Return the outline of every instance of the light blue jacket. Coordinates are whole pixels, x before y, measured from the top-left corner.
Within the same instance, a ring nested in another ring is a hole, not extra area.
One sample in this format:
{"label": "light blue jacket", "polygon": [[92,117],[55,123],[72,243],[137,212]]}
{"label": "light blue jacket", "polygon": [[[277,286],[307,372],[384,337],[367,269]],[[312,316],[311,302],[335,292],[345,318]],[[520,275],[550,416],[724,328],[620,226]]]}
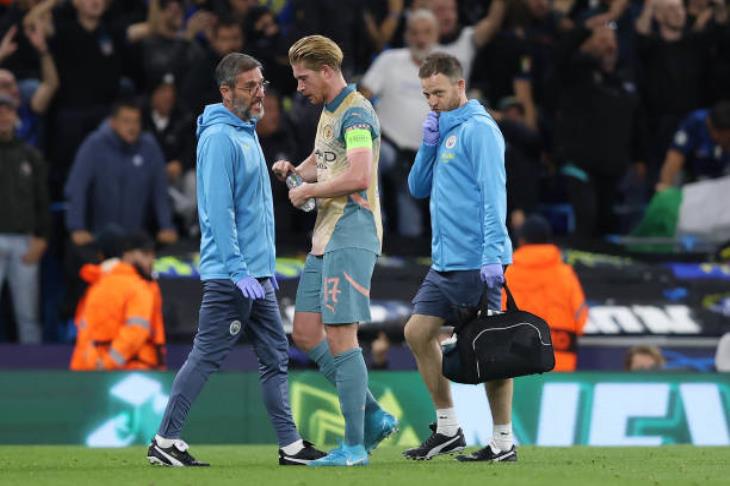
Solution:
{"label": "light blue jacket", "polygon": [[438,146],[421,145],[408,178],[410,193],[416,198],[430,197],[430,207],[432,227],[432,269],[439,271],[473,270],[490,263],[509,264],[512,259],[512,248],[506,227],[506,180],[504,159],[505,143],[499,128],[479,102],[472,100],[452,111],[440,113],[439,122],[440,140]]}
{"label": "light blue jacket", "polygon": [[273,204],[268,168],[257,138],[254,123],[241,121],[220,103],[206,106],[202,115],[198,117],[197,176],[197,195],[201,237],[200,260],[200,274],[202,280],[229,279],[235,282],[246,276],[261,277],[272,277],[275,270],[275,250]]}

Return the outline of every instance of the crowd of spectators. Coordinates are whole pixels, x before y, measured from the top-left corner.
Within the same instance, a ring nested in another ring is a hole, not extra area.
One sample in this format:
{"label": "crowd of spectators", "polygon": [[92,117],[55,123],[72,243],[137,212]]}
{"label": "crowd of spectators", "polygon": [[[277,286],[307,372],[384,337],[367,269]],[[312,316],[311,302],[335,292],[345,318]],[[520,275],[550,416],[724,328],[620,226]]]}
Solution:
{"label": "crowd of spectators", "polygon": [[[257,129],[268,163],[283,157],[297,162],[309,154],[320,109],[298,96],[287,58],[288,46],[301,36],[318,32],[334,39],[345,51],[344,72],[376,105],[383,131],[381,176],[384,217],[388,234],[428,239],[428,210],[407,196],[404,181],[420,141],[420,125],[427,111],[416,72],[424,56],[437,49],[454,54],[464,64],[470,95],[485,103],[507,139],[508,225],[516,231],[528,215],[555,203],[572,207],[576,240],[628,231],[652,193],[682,181],[727,175],[730,170],[730,29],[727,0],[49,0],[0,0],[0,288],[7,279],[21,342],[39,342],[38,263],[47,249],[74,274],[93,252],[95,234],[109,224],[151,233],[162,245],[197,236],[195,192],[195,119],[206,104],[220,101],[213,68],[228,52],[243,51],[260,59],[271,86],[266,99],[266,115]],[[312,224],[290,208],[283,185],[274,185],[279,242]],[[67,294],[76,295],[72,278],[66,280]]]}

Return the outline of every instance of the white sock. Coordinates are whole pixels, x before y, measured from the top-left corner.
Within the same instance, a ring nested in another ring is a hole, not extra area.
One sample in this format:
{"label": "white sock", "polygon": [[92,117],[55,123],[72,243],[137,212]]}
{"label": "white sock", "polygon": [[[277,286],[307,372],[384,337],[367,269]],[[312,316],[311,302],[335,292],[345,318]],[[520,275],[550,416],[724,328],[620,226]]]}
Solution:
{"label": "white sock", "polygon": [[436,410],[437,422],[437,428],[436,432],[445,436],[452,437],[457,434],[459,427],[458,420],[456,416],[454,408],[438,409]]}
{"label": "white sock", "polygon": [[156,434],[155,436],[155,440],[157,444],[161,447],[166,449],[167,448],[171,447],[174,443],[176,439],[168,439]]}
{"label": "white sock", "polygon": [[495,453],[506,451],[512,448],[513,444],[512,424],[510,423],[502,425],[493,425],[493,435],[490,446]]}
{"label": "white sock", "polygon": [[281,448],[284,453],[289,456],[294,455],[300,452],[304,447],[303,441],[304,440],[300,439],[288,445]]}

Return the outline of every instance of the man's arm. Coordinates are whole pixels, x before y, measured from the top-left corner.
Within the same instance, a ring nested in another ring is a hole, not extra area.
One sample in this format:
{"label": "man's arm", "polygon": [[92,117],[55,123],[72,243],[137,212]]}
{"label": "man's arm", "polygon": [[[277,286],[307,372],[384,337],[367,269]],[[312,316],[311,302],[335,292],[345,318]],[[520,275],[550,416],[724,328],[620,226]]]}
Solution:
{"label": "man's arm", "polygon": [[660,177],[656,187],[656,189],[660,191],[674,186],[678,175],[684,166],[685,160],[685,155],[677,149],[671,148],[667,152],[665,160],[660,173]]}
{"label": "man's arm", "polygon": [[504,19],[507,9],[505,0],[493,0],[490,6],[487,16],[476,24],[474,28],[474,42],[477,47],[482,47],[492,40],[492,39],[500,29]]}
{"label": "man's arm", "polygon": [[318,198],[330,198],[348,195],[368,189],[370,184],[373,155],[372,150],[372,134],[370,125],[353,125],[345,130],[345,143],[347,150],[348,167],[345,171],[328,181],[312,183],[306,183],[299,187],[290,191],[290,199],[293,205],[298,207],[311,197]]}
{"label": "man's arm", "polygon": [[410,194],[417,199],[423,199],[429,197],[431,193],[433,178],[433,168],[437,152],[437,146],[422,144],[421,145],[416,155],[415,161],[409,172],[408,179],[408,185]]}
{"label": "man's arm", "polygon": [[40,60],[41,82],[32,97],[30,102],[30,106],[33,112],[43,115],[47,110],[52,99],[59,87],[59,77],[54,60],[46,41],[46,35],[42,28],[38,22],[26,23],[25,30],[26,36],[37,52]]}
{"label": "man's arm", "polygon": [[480,189],[481,203],[483,207],[483,219],[480,223],[482,227],[483,239],[482,265],[502,263],[502,257],[508,237],[505,224],[506,214],[506,179],[504,158],[505,146],[497,127],[480,123],[469,126],[464,134],[468,149],[467,153],[473,166],[477,185]]}
{"label": "man's arm", "polygon": [[579,280],[572,267],[567,267],[570,281],[570,306],[574,314],[575,330],[576,334],[582,335],[588,316],[588,308],[583,290]]}
{"label": "man's arm", "polygon": [[200,151],[198,168],[201,172],[201,180],[203,188],[205,211],[213,234],[213,238],[231,280],[235,283],[248,276],[248,269],[239,246],[235,213],[236,209],[234,200],[235,178],[234,164],[237,155],[236,148],[231,140],[224,133],[217,133],[200,140],[202,146]]}
{"label": "man's arm", "polygon": [[305,182],[316,182],[317,178],[316,157],[313,151],[309,156],[296,167],[296,172],[302,177]]}
{"label": "man's arm", "polygon": [[87,200],[89,190],[93,176],[93,169],[95,156],[98,152],[98,147],[96,147],[92,140],[87,138],[80,147],[70,171],[65,187],[65,194],[67,202],[66,217],[66,225],[68,230],[72,232],[79,231],[88,231],[86,218]]}
{"label": "man's arm", "polygon": [[127,362],[136,356],[140,349],[149,338],[151,331],[152,318],[154,310],[154,292],[144,283],[139,283],[135,286],[130,299],[126,304],[123,317],[124,321],[118,333],[113,339],[109,349],[109,353],[104,357],[103,369],[113,369],[123,367]]}

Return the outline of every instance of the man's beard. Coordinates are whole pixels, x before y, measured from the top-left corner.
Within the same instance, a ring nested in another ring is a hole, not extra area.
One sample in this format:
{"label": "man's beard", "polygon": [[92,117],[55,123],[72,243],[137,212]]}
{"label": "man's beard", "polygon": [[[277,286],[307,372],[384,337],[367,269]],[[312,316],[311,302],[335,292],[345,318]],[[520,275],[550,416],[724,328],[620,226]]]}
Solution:
{"label": "man's beard", "polygon": [[[235,115],[243,120],[247,121],[256,122],[262,118],[264,114],[263,104],[263,100],[256,100],[248,104],[242,101],[240,101],[234,98],[232,102],[232,109]],[[262,104],[261,109],[257,114],[252,113],[252,109],[253,105],[260,101]]]}
{"label": "man's beard", "polygon": [[427,48],[421,48],[411,47],[410,50],[412,56],[415,61],[420,63],[433,51],[433,47]]}

